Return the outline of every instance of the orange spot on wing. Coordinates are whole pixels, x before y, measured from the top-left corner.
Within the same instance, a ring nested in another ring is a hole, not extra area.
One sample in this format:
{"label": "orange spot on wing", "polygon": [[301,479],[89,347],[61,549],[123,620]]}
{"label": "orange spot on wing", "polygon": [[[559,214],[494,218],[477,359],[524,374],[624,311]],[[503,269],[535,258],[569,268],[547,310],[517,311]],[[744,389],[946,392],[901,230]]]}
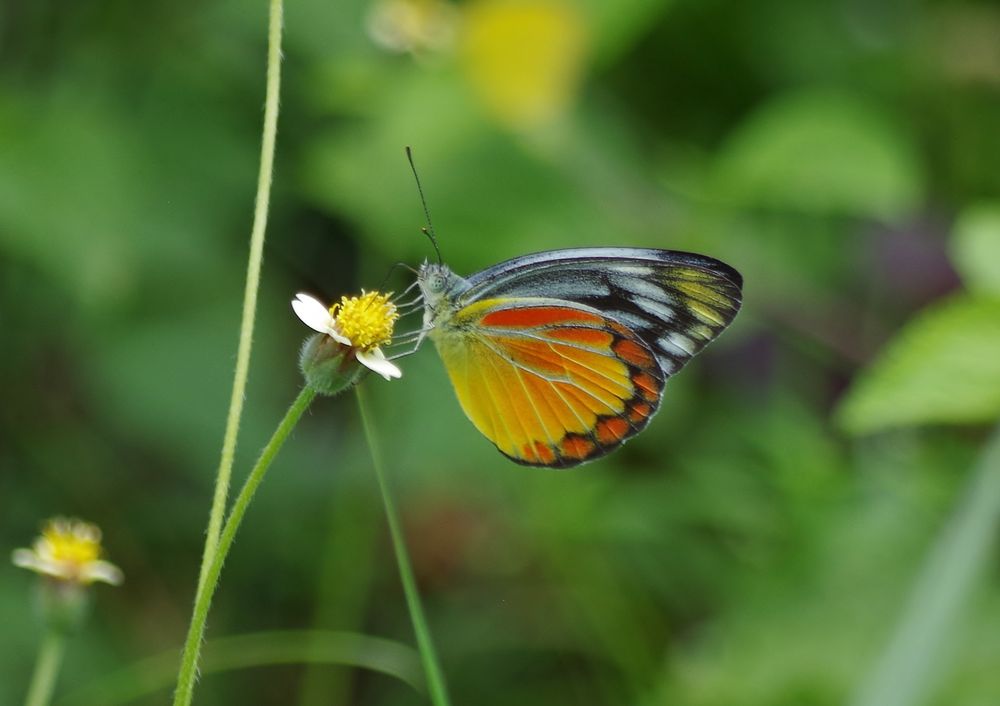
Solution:
{"label": "orange spot on wing", "polygon": [[598,440],[603,444],[611,444],[621,440],[626,436],[630,428],[627,421],[619,417],[612,417],[603,420],[598,423],[596,430]]}
{"label": "orange spot on wing", "polygon": [[657,380],[647,373],[643,372],[635,375],[632,379],[634,385],[638,388],[644,398],[649,401],[655,401],[659,398],[660,390],[660,386]]}
{"label": "orange spot on wing", "polygon": [[560,446],[560,451],[563,456],[571,459],[580,460],[584,459],[591,455],[595,448],[593,442],[583,437],[568,435],[562,439]]}
{"label": "orange spot on wing", "polygon": [[567,323],[582,322],[597,324],[602,323],[602,318],[594,314],[574,309],[559,307],[517,307],[490,312],[482,318],[482,324],[486,326],[522,328],[528,328]]}
{"label": "orange spot on wing", "polygon": [[549,338],[566,342],[605,348],[611,344],[613,337],[611,333],[600,329],[580,327],[568,327],[551,330],[547,335]]}
{"label": "orange spot on wing", "polygon": [[533,446],[526,444],[524,448],[524,458],[530,458],[532,454],[539,461],[544,464],[551,464],[557,459],[552,448],[548,445],[540,441],[535,441]]}
{"label": "orange spot on wing", "polygon": [[530,461],[534,461],[538,460],[534,451],[532,444],[528,443],[524,443],[521,448],[520,458]]}
{"label": "orange spot on wing", "polygon": [[652,411],[652,406],[645,402],[638,401],[630,406],[628,415],[631,422],[639,422],[647,418]]}
{"label": "orange spot on wing", "polygon": [[633,334],[631,330],[626,326],[614,321],[608,320],[607,324],[614,332],[620,336],[625,337],[629,337]]}
{"label": "orange spot on wing", "polygon": [[623,360],[637,367],[644,368],[650,367],[653,362],[651,355],[645,348],[633,340],[627,339],[623,339],[614,345],[614,352]]}

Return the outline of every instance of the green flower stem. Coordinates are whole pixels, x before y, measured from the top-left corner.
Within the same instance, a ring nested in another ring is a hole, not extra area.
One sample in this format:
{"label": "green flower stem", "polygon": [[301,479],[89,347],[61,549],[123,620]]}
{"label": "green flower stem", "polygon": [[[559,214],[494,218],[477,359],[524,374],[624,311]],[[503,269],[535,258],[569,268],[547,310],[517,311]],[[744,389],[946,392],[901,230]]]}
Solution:
{"label": "green flower stem", "polygon": [[407,603],[414,629],[432,703],[436,706],[449,706],[450,703],[443,674],[439,664],[424,614],[396,509],[384,473],[374,427],[361,386],[355,388],[361,418],[380,490]]}
{"label": "green flower stem", "polygon": [[27,696],[25,702],[25,706],[46,706],[50,702],[63,656],[65,645],[65,636],[57,630],[49,629],[40,646],[36,664]]}
{"label": "green flower stem", "polygon": [[299,394],[265,447],[235,500],[231,511],[221,532],[218,545],[203,581],[197,591],[192,618],[184,646],[178,680],[173,702],[174,706],[187,706],[191,703],[194,686],[198,671],[198,663],[207,617],[225,560],[244,515],[256,491],[269,467],[285,441],[317,393],[313,388],[306,386]]}
{"label": "green flower stem", "polygon": [[259,172],[255,208],[252,227],[236,366],[230,404],[202,559],[198,585],[200,589],[206,578],[207,571],[217,547],[227,500],[239,426],[247,382],[252,341],[272,178],[279,106],[281,45],[283,14],[282,0],[270,0],[265,108]]}

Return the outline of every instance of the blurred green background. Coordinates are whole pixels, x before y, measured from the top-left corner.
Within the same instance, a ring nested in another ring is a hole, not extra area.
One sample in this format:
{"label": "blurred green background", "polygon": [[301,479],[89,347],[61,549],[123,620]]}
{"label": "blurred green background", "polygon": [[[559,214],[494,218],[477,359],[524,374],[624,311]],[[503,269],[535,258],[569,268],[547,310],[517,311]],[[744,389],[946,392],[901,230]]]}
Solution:
{"label": "blurred green background", "polygon": [[[306,333],[288,303],[302,289],[329,300],[380,283],[394,261],[415,265],[431,254],[403,146],[413,145],[446,262],[463,275],[528,251],[583,245],[627,245],[700,251],[732,263],[746,278],[744,309],[732,328],[668,386],[661,412],[645,433],[606,459],[567,473],[521,468],[506,461],[465,421],[431,346],[404,360],[400,383],[371,379],[378,430],[433,630],[456,705],[822,706],[851,702],[877,667],[930,546],[955,513],[1000,404],[1000,7],[988,2],[717,0],[288,1],[276,173],[248,395],[235,472],[239,484],[299,386],[296,353]],[[127,575],[121,588],[98,587],[90,624],[70,645],[56,703],[165,703],[188,620],[232,379],[262,121],[267,15],[266,2],[5,1],[0,6],[0,531],[4,551],[29,544],[45,517],[66,513],[100,524],[109,556]],[[354,400],[319,399],[274,464],[229,557],[208,625],[208,639],[283,630],[347,631],[414,643]],[[337,664],[273,664],[204,674],[195,697],[202,704],[420,704],[426,700],[403,679]],[[929,646],[938,668],[920,703],[991,706],[1000,700],[1000,604],[994,551],[988,552],[946,640]],[[22,700],[41,631],[31,603],[36,577],[9,564],[0,570],[0,704]],[[348,657],[412,675],[415,657],[392,643],[363,647],[348,640]],[[166,653],[165,678],[119,671]]]}

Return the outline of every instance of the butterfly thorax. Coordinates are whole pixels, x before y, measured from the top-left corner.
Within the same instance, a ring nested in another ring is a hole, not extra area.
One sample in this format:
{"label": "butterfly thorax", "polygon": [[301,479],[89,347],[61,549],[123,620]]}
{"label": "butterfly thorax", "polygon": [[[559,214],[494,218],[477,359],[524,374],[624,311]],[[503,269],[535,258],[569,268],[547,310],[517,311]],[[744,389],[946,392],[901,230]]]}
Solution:
{"label": "butterfly thorax", "polygon": [[456,274],[443,264],[423,262],[418,273],[418,284],[424,301],[424,318],[423,327],[434,341],[448,328],[448,323],[453,320],[454,313],[461,305],[459,301],[460,296],[469,289],[469,282]]}

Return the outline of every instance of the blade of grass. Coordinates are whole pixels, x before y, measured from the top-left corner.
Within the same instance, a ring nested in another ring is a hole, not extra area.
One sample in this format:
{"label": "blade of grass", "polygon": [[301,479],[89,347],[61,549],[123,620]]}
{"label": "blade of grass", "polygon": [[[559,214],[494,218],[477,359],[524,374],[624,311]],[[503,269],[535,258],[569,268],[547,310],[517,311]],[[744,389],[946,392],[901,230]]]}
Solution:
{"label": "blade of grass", "polygon": [[[236,367],[219,468],[217,473],[189,632],[182,658],[174,704],[178,706],[189,704],[192,697],[205,619],[216,584],[207,585],[218,555],[240,420],[242,414],[249,364],[271,187],[276,139],[280,89],[281,42],[283,19],[283,0],[270,0],[264,120],[262,134],[261,155],[254,215],[252,228]],[[199,620],[198,612],[203,608],[205,613]]]}
{"label": "blade of grass", "polygon": [[913,586],[912,592],[888,645],[853,701],[853,706],[916,706],[930,701],[947,665],[948,656],[954,653],[948,643],[964,607],[987,563],[1000,525],[1000,427],[985,447],[967,483],[963,496],[932,547]]}
{"label": "blade of grass", "polygon": [[367,443],[369,448],[383,503],[407,603],[427,681],[430,698],[434,706],[450,706],[446,685],[422,607],[396,508],[384,473],[381,456],[373,423],[361,385],[356,385],[355,389],[361,418]]}

